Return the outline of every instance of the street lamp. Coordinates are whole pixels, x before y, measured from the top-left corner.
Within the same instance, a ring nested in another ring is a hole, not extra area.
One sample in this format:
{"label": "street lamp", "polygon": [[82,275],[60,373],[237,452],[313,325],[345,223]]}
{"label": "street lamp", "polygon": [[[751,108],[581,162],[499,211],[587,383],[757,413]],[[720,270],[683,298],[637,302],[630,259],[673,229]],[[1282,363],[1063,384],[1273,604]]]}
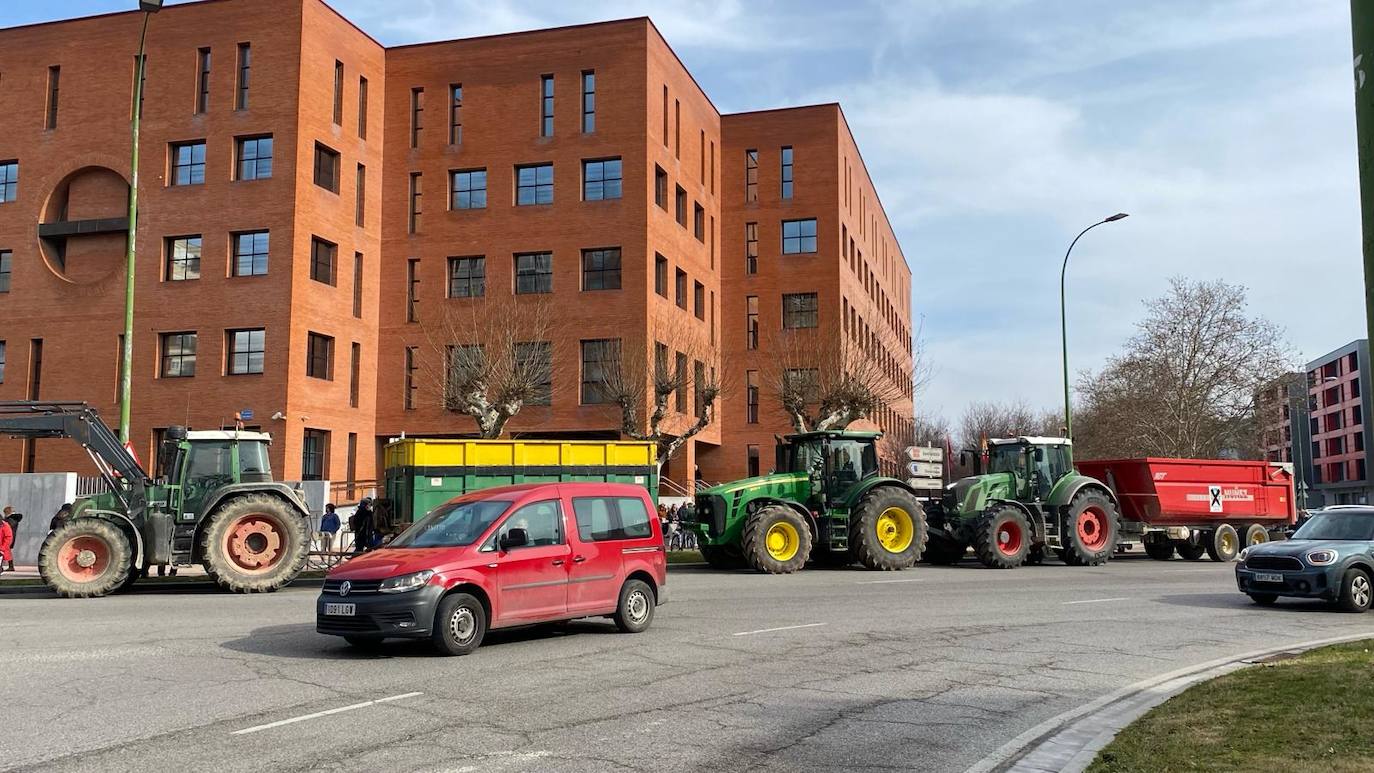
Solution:
{"label": "street lamp", "polygon": [[143,13],[133,97],[134,104],[131,122],[131,149],[130,190],[128,198],[128,231],[126,251],[126,290],[120,385],[120,416],[119,429],[121,441],[128,445],[130,438],[131,386],[133,343],[133,325],[134,305],[139,149],[139,137],[145,69],[145,45],[149,17],[161,9],[164,0],[139,0],[139,9]]}
{"label": "street lamp", "polygon": [[1065,421],[1065,433],[1067,438],[1072,438],[1069,374],[1067,355],[1066,310],[1065,278],[1068,260],[1074,246],[1080,238],[1090,230],[1103,224],[1117,221],[1128,217],[1128,213],[1117,213],[1091,225],[1081,231],[1071,243],[1066,253],[1061,270],[1061,330],[1063,365]]}

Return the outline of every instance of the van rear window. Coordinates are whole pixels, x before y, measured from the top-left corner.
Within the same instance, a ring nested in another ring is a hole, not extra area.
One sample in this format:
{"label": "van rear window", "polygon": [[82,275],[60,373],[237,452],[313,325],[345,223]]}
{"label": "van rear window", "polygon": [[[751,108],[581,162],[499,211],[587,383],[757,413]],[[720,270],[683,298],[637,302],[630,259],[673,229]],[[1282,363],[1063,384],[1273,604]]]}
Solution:
{"label": "van rear window", "polygon": [[585,497],[572,499],[580,539],[585,542],[596,542],[647,538],[652,536],[648,510],[641,499],[633,497]]}

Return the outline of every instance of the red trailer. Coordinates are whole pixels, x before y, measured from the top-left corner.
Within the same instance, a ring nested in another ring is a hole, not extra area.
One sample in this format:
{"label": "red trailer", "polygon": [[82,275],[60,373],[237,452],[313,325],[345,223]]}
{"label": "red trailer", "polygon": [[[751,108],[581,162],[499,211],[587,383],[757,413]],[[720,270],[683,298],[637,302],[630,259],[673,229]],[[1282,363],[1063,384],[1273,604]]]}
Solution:
{"label": "red trailer", "polygon": [[1148,555],[1159,560],[1169,560],[1176,550],[1184,559],[1197,560],[1205,553],[1219,562],[1233,560],[1243,546],[1267,541],[1283,527],[1294,524],[1297,516],[1291,466],[1263,461],[1235,461],[1154,458],[1077,462],[1078,470],[1107,484],[1117,495],[1121,512],[1120,546],[1141,542]]}

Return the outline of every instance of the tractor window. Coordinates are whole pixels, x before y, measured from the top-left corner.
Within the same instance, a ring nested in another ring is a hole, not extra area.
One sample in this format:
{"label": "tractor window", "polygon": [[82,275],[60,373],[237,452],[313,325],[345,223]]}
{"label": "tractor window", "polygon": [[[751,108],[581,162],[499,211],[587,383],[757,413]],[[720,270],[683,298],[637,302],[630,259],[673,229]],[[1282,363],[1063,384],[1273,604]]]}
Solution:
{"label": "tractor window", "polygon": [[1024,458],[1025,446],[1018,444],[1000,444],[989,447],[988,473],[1024,472]]}
{"label": "tractor window", "polygon": [[1045,450],[1045,473],[1049,476],[1048,481],[1051,486],[1072,471],[1069,463],[1068,446],[1049,446]]}
{"label": "tractor window", "polygon": [[216,442],[194,442],[190,444],[190,459],[188,467],[188,477],[192,480],[214,476],[233,476],[233,471],[231,449],[229,441],[218,441]]}
{"label": "tractor window", "polygon": [[241,441],[239,445],[239,463],[240,473],[246,475],[266,475],[269,480],[271,471],[267,451],[267,445],[261,442],[251,441]]}
{"label": "tractor window", "polygon": [[830,446],[830,468],[838,481],[852,483],[877,472],[876,450],[873,444],[850,440],[833,440]]}
{"label": "tractor window", "polygon": [[814,467],[818,466],[822,458],[820,442],[804,442],[790,445],[789,447],[787,472],[793,472],[810,474]]}

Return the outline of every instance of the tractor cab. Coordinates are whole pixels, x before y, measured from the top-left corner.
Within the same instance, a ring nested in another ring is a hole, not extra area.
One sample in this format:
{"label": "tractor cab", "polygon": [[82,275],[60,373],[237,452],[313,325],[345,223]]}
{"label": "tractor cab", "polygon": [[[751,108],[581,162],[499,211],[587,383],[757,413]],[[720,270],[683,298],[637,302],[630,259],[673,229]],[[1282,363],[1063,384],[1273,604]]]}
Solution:
{"label": "tractor cab", "polygon": [[1033,437],[1022,437],[992,440],[989,446],[987,471],[989,475],[1010,475],[1008,483],[1015,499],[1030,501],[1047,499],[1055,483],[1072,472],[1071,441],[1063,438]]}
{"label": "tractor cab", "polygon": [[188,431],[182,427],[172,427],[167,430],[159,451],[159,483],[167,488],[168,500],[171,510],[183,519],[193,519],[205,506],[210,495],[227,486],[268,482],[272,480],[268,451],[270,434],[246,431]]}
{"label": "tractor cab", "polygon": [[784,473],[806,473],[811,480],[813,492],[824,495],[825,502],[830,503],[843,500],[850,489],[860,481],[879,474],[876,443],[881,433],[848,431],[821,431],[789,435],[780,439],[776,447],[777,471]]}

